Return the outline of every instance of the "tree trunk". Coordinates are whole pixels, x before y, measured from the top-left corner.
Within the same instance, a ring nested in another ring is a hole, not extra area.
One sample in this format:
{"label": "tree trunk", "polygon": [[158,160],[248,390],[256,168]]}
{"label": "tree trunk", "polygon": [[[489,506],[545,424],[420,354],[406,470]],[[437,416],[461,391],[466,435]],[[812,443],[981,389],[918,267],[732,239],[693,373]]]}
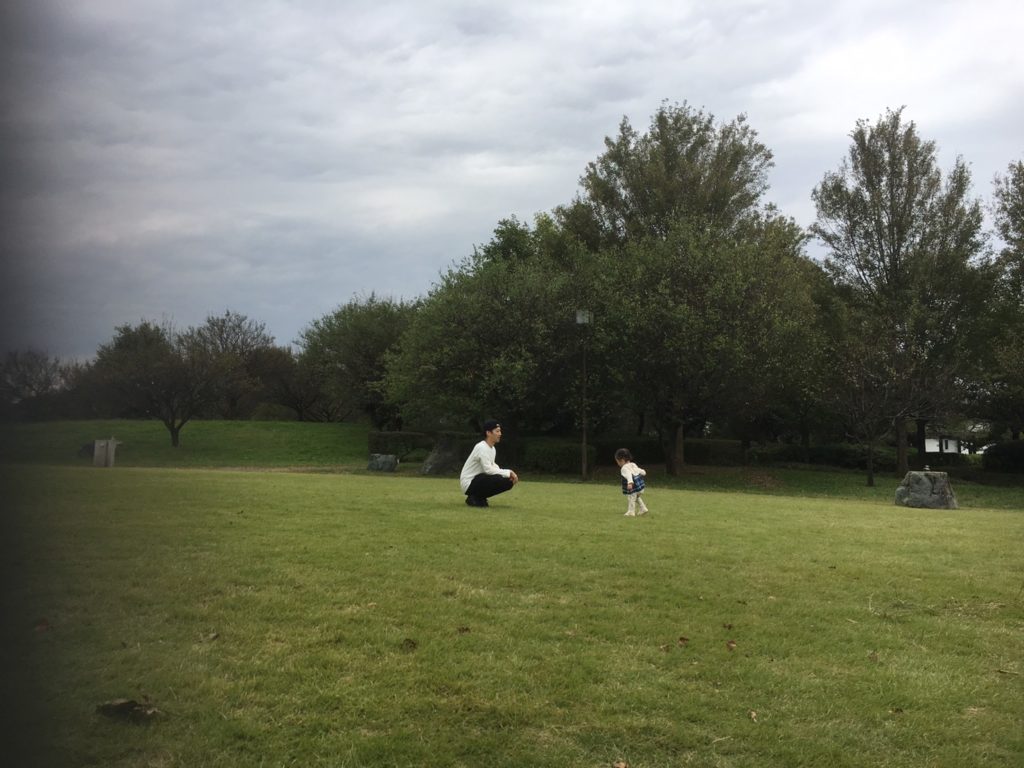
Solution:
{"label": "tree trunk", "polygon": [[666,446],[666,470],[669,475],[676,476],[680,475],[685,465],[684,450],[684,442],[683,425],[681,421],[671,427],[670,438]]}
{"label": "tree trunk", "polygon": [[867,487],[875,487],[874,470],[874,446],[872,441],[867,444]]}
{"label": "tree trunk", "polygon": [[802,462],[809,464],[810,462],[810,430],[807,424],[806,419],[800,425],[801,444]]}
{"label": "tree trunk", "polygon": [[908,445],[906,428],[906,424],[904,418],[898,418],[895,423],[897,438],[897,459],[896,476],[901,478],[905,476],[909,469],[908,460]]}
{"label": "tree trunk", "polygon": [[181,425],[177,425],[169,424],[167,427],[170,433],[172,447],[179,448]]}
{"label": "tree trunk", "polygon": [[917,469],[922,469],[927,462],[926,451],[926,431],[927,419],[919,418],[916,421],[916,444],[918,463]]}

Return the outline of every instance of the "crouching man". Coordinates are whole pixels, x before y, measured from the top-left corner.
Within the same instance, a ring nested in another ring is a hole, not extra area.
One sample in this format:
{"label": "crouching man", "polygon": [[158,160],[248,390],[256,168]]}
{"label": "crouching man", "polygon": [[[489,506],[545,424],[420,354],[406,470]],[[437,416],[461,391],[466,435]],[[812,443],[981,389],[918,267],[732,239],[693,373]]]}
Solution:
{"label": "crouching man", "polygon": [[502,493],[511,489],[519,480],[515,472],[509,469],[502,469],[495,464],[496,451],[494,446],[501,440],[502,432],[500,423],[495,420],[488,420],[483,425],[484,439],[475,445],[465,463],[460,476],[460,483],[462,490],[466,495],[466,504],[475,507],[489,507],[487,498]]}

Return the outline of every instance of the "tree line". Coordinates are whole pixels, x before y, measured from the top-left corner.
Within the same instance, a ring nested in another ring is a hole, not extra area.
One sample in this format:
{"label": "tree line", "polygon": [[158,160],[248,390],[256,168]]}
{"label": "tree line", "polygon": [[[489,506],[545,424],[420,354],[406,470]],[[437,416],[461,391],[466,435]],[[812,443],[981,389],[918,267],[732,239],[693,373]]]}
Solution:
{"label": "tree line", "polygon": [[[230,310],[184,331],[148,321],[119,327],[88,363],[67,365],[38,352],[9,352],[2,370],[6,416],[33,418],[115,416],[160,418],[177,446],[181,429],[191,418],[369,419],[377,429],[461,430],[497,413],[511,433],[575,434],[585,421],[591,430],[659,436],[671,473],[684,467],[686,437],[717,435],[751,441],[858,441],[869,448],[895,441],[899,472],[907,469],[911,445],[921,453],[929,427],[954,433],[966,419],[986,424],[976,440],[1018,439],[1024,426],[1024,162],[1016,161],[994,179],[989,203],[972,196],[970,166],[960,157],[945,172],[938,164],[937,149],[899,109],[855,124],[847,156],[812,191],[817,221],[806,231],[765,200],[773,155],[742,115],[725,122],[689,105],[665,102],[642,132],[624,118],[600,156],[586,166],[574,199],[525,223],[513,217],[498,222],[491,240],[445,271],[426,296],[408,302],[372,295],[352,300],[304,327],[294,349],[276,345],[263,324]],[[806,254],[812,238],[826,249],[821,262]],[[985,230],[985,208],[992,214],[995,232]]]}

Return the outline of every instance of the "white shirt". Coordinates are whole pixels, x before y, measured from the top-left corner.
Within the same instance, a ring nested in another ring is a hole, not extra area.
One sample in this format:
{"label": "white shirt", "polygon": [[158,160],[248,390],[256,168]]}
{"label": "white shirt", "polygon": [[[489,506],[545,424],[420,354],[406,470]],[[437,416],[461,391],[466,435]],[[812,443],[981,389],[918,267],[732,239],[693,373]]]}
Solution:
{"label": "white shirt", "polygon": [[463,493],[467,491],[473,479],[480,474],[500,475],[509,478],[512,470],[499,468],[495,463],[496,449],[488,444],[485,439],[476,444],[467,459],[461,472],[460,483]]}

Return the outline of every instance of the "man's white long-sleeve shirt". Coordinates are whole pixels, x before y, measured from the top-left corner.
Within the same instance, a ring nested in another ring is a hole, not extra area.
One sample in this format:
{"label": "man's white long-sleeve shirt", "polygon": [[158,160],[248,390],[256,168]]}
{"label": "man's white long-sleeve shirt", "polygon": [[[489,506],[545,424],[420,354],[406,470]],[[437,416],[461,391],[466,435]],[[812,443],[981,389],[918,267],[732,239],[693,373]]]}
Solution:
{"label": "man's white long-sleeve shirt", "polygon": [[477,475],[482,474],[500,475],[509,478],[512,470],[499,468],[495,461],[496,449],[488,444],[485,439],[475,445],[465,463],[460,476],[460,483],[463,493],[467,492],[472,481]]}

